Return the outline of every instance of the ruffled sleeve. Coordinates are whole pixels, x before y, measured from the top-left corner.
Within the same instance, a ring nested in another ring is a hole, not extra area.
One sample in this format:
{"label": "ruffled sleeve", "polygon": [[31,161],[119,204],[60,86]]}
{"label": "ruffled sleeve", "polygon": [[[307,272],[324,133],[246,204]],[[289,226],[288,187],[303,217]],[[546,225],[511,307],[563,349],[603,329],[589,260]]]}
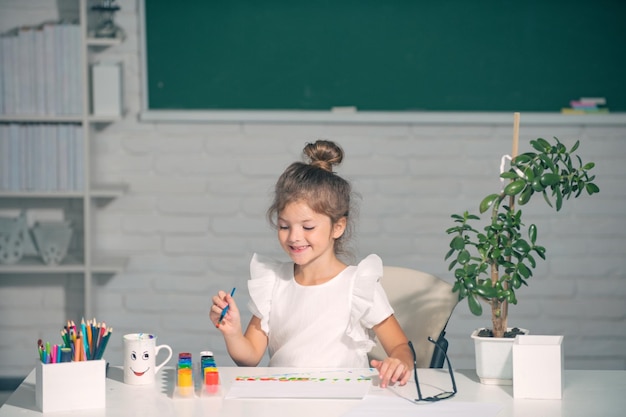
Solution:
{"label": "ruffled sleeve", "polygon": [[354,280],[352,292],[352,303],[350,321],[347,329],[346,334],[357,343],[358,347],[368,353],[375,345],[374,335],[368,330],[394,313],[390,305],[385,294],[380,281],[383,275],[383,267],[382,260],[376,254],[371,254],[358,264]]}
{"label": "ruffled sleeve", "polygon": [[269,316],[273,291],[277,280],[277,271],[281,263],[270,258],[259,255],[255,253],[252,258],[250,264],[250,272],[251,280],[248,281],[248,289],[251,299],[248,306],[253,315],[261,319],[261,328],[267,334],[269,334]]}

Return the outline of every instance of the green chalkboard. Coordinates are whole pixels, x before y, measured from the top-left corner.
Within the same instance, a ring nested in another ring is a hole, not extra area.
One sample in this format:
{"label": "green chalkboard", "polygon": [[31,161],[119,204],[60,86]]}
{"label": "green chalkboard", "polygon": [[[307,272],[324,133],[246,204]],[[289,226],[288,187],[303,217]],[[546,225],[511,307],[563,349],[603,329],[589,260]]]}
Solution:
{"label": "green chalkboard", "polygon": [[482,0],[478,1],[460,0],[189,0],[182,2],[159,0],[144,0],[148,110],[326,110],[338,106],[355,106],[360,110],[401,111],[558,111],[580,97],[605,97],[611,111],[626,111],[626,0]]}

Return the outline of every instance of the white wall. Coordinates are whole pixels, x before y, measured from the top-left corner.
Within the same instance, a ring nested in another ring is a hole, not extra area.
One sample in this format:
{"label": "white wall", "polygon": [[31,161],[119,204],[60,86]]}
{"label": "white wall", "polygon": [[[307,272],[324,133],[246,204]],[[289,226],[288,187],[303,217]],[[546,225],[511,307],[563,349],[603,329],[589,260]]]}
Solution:
{"label": "white wall", "polygon": [[[355,243],[358,259],[374,251],[388,264],[422,269],[453,282],[444,258],[449,240],[444,230],[452,225],[449,214],[477,209],[479,200],[498,189],[499,158],[511,149],[512,126],[496,124],[466,125],[263,124],[259,123],[204,124],[139,123],[141,81],[136,0],[123,0],[116,21],[127,31],[127,40],[120,46],[105,50],[106,58],[123,61],[126,115],[122,121],[102,127],[92,144],[95,176],[99,182],[125,182],[130,186],[128,194],[98,209],[95,218],[98,250],[131,258],[126,272],[112,277],[100,277],[95,284],[96,317],[116,329],[106,353],[112,364],[121,364],[121,334],[128,332],[154,332],[177,352],[213,349],[219,366],[231,364],[218,331],[210,323],[207,315],[211,296],[218,290],[237,286],[236,300],[245,311],[247,296],[248,261],[254,251],[283,257],[264,216],[273,183],[287,165],[298,158],[304,143],[319,138],[333,139],[343,146],[348,156],[339,173],[350,179],[363,198]],[[529,328],[535,334],[565,334],[566,369],[626,369],[626,186],[626,126],[529,126],[521,115],[520,152],[527,150],[530,138],[556,136],[569,145],[581,139],[580,155],[595,162],[600,194],[567,202],[558,217],[545,205],[533,204],[526,209],[526,222],[539,225],[539,238],[548,250],[548,260],[539,264],[529,287],[518,291],[519,305],[511,307],[511,325]],[[0,376],[24,376],[34,367],[35,343],[38,338],[56,340],[61,326],[72,312],[68,305],[82,294],[81,280],[68,277],[29,277],[0,275]],[[489,324],[489,316],[473,317],[464,302],[460,303],[449,324],[450,356],[455,368],[473,368],[473,348],[468,335],[474,328]],[[0,4],[0,29],[4,31],[19,22],[37,23],[60,14],[58,9],[71,10],[71,2],[46,0],[26,2],[2,0]]]}

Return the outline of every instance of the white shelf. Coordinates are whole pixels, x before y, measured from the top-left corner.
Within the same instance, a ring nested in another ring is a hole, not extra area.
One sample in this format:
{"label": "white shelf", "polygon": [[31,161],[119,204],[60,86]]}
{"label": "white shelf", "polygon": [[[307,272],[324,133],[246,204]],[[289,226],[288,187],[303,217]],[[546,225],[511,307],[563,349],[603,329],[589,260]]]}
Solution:
{"label": "white shelf", "polygon": [[[83,115],[0,115],[0,122],[9,123],[83,123]],[[121,120],[121,116],[106,116],[90,114],[86,116],[88,122],[95,123],[109,123]]]}
{"label": "white shelf", "polygon": [[100,257],[93,261],[91,268],[92,272],[96,273],[105,274],[115,274],[123,272],[128,262],[128,258],[116,257]]}
{"label": "white shelf", "polygon": [[123,184],[94,184],[89,174],[94,171],[91,166],[91,139],[96,124],[116,122],[122,118],[118,116],[98,116],[90,113],[91,93],[89,82],[89,68],[91,51],[100,53],[101,49],[122,44],[123,38],[96,38],[89,36],[87,26],[89,7],[88,0],[78,0],[80,12],[81,48],[81,67],[80,72],[83,103],[80,115],[0,115],[0,123],[22,123],[81,124],[83,133],[84,179],[85,188],[74,191],[14,191],[0,190],[3,207],[9,207],[13,204],[21,209],[37,208],[41,205],[48,205],[40,199],[71,200],[66,204],[73,204],[76,199],[82,203],[82,224],[75,227],[82,236],[77,236],[78,242],[83,242],[83,247],[69,254],[60,265],[47,265],[37,256],[25,256],[16,264],[8,265],[0,264],[0,279],[8,274],[34,274],[38,275],[71,274],[82,275],[84,286],[84,314],[89,317],[93,315],[92,288],[93,274],[117,274],[124,270],[127,260],[122,258],[106,257],[95,253],[93,222],[93,213],[99,206],[95,200],[102,199],[113,199],[124,195],[128,187]]}
{"label": "white shelf", "polygon": [[0,191],[0,198],[30,199],[42,198],[59,199],[82,199],[85,195],[80,191],[13,191]]}
{"label": "white shelf", "polygon": [[89,195],[93,198],[117,198],[123,196],[128,190],[128,186],[125,184],[105,184],[101,185],[94,185],[90,188]]}
{"label": "white shelf", "polygon": [[95,185],[90,188],[86,194],[82,191],[0,191],[0,198],[33,199],[41,198],[52,199],[81,199],[86,196],[92,198],[116,198],[120,197],[126,193],[128,189],[128,186],[124,184],[105,184],[103,185]]}
{"label": "white shelf", "polygon": [[88,117],[88,121],[92,123],[109,123],[121,120],[123,118],[120,116],[111,116],[93,115],[89,115]]}
{"label": "white shelf", "polygon": [[97,38],[90,36],[86,39],[86,45],[94,47],[109,47],[119,45],[123,42],[123,38]]}
{"label": "white shelf", "polygon": [[[78,260],[69,254],[60,265],[46,265],[38,256],[27,256],[21,259],[19,263],[10,265],[0,264],[0,280],[2,275],[11,274],[85,274],[88,270],[87,266],[82,261]],[[127,263],[127,259],[111,257],[107,258],[103,257],[98,259],[93,262],[89,269],[92,273],[107,274],[116,274],[123,271]]]}
{"label": "white shelf", "polygon": [[82,115],[0,115],[0,122],[15,123],[82,123]]}
{"label": "white shelf", "polygon": [[0,274],[21,274],[25,273],[42,274],[76,273],[85,273],[85,265],[80,261],[70,255],[68,255],[60,265],[50,265],[44,264],[42,260],[37,256],[24,256],[19,263],[6,265],[4,264],[0,264]]}

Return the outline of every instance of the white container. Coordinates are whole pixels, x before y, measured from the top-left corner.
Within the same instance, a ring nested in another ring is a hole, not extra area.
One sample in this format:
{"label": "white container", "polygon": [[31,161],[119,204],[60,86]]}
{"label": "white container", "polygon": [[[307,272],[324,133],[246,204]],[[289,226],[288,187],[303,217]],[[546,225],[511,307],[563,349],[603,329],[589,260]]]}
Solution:
{"label": "white container", "polygon": [[[483,337],[478,336],[479,328],[470,335],[474,340],[476,367],[476,371],[481,383],[491,385],[513,385],[513,380],[512,353],[512,349],[515,338],[505,338]],[[521,329],[525,334],[529,333],[527,329]]]}
{"label": "white container", "polygon": [[100,62],[92,66],[92,110],[94,115],[101,116],[120,116],[122,113],[122,93],[121,64],[112,62]]}
{"label": "white container", "polygon": [[38,361],[36,368],[36,406],[44,413],[48,412],[104,408],[106,391],[106,360],[92,360],[91,361],[71,362],[44,364]]}
{"label": "white container", "polygon": [[563,381],[562,377],[563,371],[563,351],[562,346],[563,336],[522,335],[516,337],[513,346],[513,392],[515,398],[538,399],[562,399]]}
{"label": "white container", "polygon": [[50,265],[60,265],[66,256],[72,236],[73,230],[69,221],[59,221],[57,222],[36,222],[32,229],[32,234],[40,256],[45,264]]}

